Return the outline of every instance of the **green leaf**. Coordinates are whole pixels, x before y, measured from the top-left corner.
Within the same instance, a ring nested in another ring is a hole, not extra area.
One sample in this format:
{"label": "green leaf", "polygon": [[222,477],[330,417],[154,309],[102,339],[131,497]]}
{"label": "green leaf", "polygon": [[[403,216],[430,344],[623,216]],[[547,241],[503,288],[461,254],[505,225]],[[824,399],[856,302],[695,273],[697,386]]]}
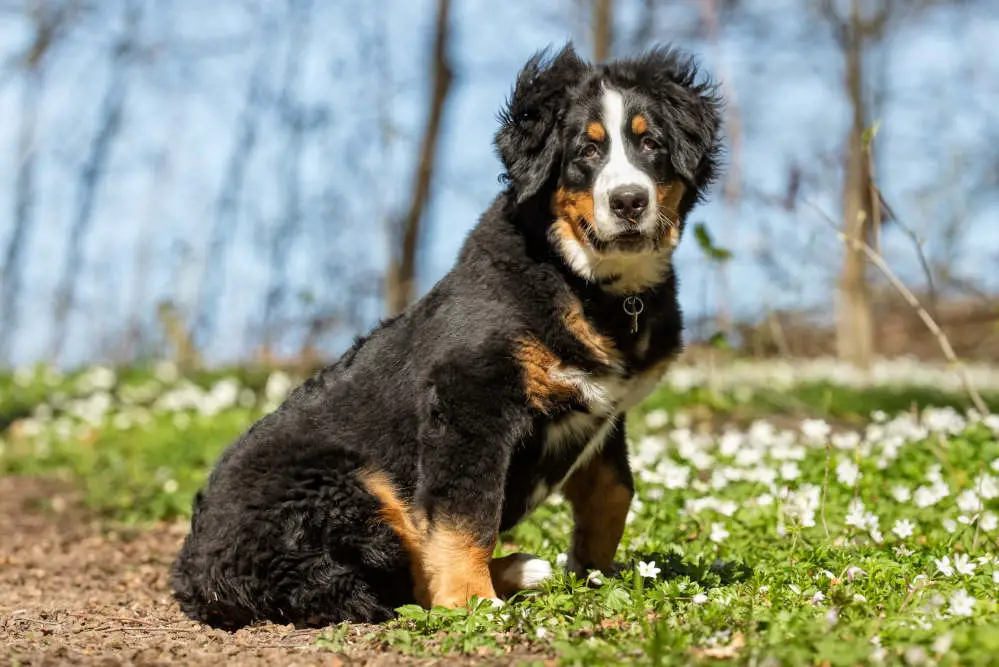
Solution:
{"label": "green leaf", "polygon": [[880,126],[880,120],[878,120],[865,130],[862,136],[862,145],[864,149],[867,149],[877,136]]}
{"label": "green leaf", "polygon": [[728,250],[715,245],[704,223],[697,223],[695,226],[695,237],[701,250],[713,261],[719,262],[723,262],[732,258],[732,253]]}

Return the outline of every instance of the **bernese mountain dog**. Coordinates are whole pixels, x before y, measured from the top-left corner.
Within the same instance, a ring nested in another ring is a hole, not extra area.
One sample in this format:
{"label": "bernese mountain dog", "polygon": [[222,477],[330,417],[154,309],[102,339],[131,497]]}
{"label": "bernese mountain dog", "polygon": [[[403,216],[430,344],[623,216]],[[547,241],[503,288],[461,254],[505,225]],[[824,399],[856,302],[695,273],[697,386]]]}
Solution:
{"label": "bernese mountain dog", "polygon": [[494,143],[504,166],[504,188],[466,239],[453,269],[416,303],[359,340],[339,359],[297,387],[277,410],[263,417],[223,452],[204,488],[195,497],[190,530],[172,570],[171,585],[184,613],[211,626],[232,629],[261,620],[317,627],[338,622],[381,622],[403,604],[461,606],[474,599],[499,599],[540,585],[553,572],[550,563],[525,553],[493,558],[499,534],[520,522],[551,494],[561,492],[572,508],[574,526],[567,568],[577,573],[612,567],[633,495],[623,416],[654,389],[681,348],[682,323],[672,259],[687,217],[716,175],[721,149],[718,86],[698,74],[694,60],[672,48],[657,48],[640,57],[597,65],[583,61],[569,44],[555,54],[542,50],[525,64],[501,117]]}

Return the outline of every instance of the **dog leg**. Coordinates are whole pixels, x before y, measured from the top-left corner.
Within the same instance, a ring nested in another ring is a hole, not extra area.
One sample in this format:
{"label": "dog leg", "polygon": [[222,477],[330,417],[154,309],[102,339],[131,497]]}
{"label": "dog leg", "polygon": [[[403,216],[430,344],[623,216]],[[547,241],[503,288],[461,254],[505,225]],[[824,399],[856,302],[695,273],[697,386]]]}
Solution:
{"label": "dog leg", "polygon": [[572,507],[575,524],[569,561],[566,567],[578,575],[583,575],[589,568],[608,572],[614,565],[614,556],[624,531],[627,516],[634,493],[633,481],[627,459],[623,422],[619,422],[608,438],[601,452],[590,461],[573,472],[563,486],[563,493]]}
{"label": "dog leg", "polygon": [[474,596],[483,599],[497,599],[490,572],[490,563],[496,537],[484,544],[473,531],[459,528],[443,521],[430,528],[424,542],[422,552],[422,562],[424,570],[424,582],[418,582],[417,587],[426,589],[424,606],[436,606],[455,607],[464,605]]}

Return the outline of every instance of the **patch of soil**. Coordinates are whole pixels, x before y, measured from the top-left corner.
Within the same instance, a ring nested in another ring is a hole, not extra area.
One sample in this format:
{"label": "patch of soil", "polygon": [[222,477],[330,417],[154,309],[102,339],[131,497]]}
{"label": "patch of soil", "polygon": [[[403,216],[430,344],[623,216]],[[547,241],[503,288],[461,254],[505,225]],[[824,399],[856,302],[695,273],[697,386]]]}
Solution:
{"label": "patch of soil", "polygon": [[[359,639],[377,629],[372,626],[353,626],[350,634],[358,638],[356,648],[347,639],[347,654],[331,652],[316,643],[320,630],[297,630],[291,626],[265,625],[230,633],[211,629],[186,619],[172,598],[168,585],[169,566],[187,531],[187,523],[166,524],[139,531],[108,529],[79,509],[76,495],[68,485],[49,479],[0,477],[0,664],[35,665],[219,665],[324,665],[487,664],[482,659],[455,657],[419,660],[383,650],[376,643]],[[511,655],[498,664],[510,664]]]}

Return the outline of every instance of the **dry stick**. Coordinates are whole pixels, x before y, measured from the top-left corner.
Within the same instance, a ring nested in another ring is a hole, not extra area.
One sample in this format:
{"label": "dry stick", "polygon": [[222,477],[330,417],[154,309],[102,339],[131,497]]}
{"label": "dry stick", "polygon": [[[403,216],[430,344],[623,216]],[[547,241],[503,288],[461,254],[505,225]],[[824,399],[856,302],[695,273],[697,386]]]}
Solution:
{"label": "dry stick", "polygon": [[[856,250],[863,252],[914,310],[937,340],[945,357],[958,374],[966,390],[980,415],[988,416],[990,411],[970,379],[966,369],[955,353],[947,337],[933,318],[921,304],[918,299],[893,272],[881,255],[873,250],[866,242],[850,237],[836,229],[839,239]],[[817,206],[809,202],[805,202],[812,208],[835,228],[835,222]]]}
{"label": "dry stick", "polygon": [[827,540],[830,536],[826,520],[826,499],[828,487],[831,452],[831,445],[830,440],[827,436],[825,445],[826,453],[825,468],[820,514],[823,527]]}

